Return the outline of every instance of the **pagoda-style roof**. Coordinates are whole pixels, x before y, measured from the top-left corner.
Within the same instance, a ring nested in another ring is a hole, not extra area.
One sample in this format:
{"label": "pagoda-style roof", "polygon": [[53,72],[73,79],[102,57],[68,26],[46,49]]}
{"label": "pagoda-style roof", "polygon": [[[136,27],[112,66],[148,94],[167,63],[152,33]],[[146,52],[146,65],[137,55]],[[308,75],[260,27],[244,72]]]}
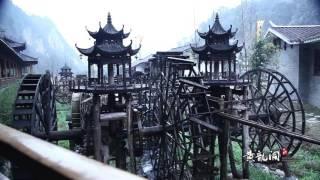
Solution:
{"label": "pagoda-style roof", "polygon": [[231,27],[227,30],[224,29],[221,24],[219,19],[219,15],[217,13],[216,16],[214,23],[212,27],[211,28],[209,24],[209,28],[207,32],[203,32],[203,33],[198,31],[199,36],[204,39],[208,39],[213,37],[216,36],[226,36],[228,38],[232,38],[236,34],[237,30],[233,32],[232,31],[232,25],[229,26]]}
{"label": "pagoda-style roof", "polygon": [[72,69],[68,66],[67,65],[66,63],[61,69],[62,70],[70,70]]}
{"label": "pagoda-style roof", "polygon": [[232,54],[237,53],[241,51],[243,46],[238,46],[238,41],[236,41],[232,44],[231,45],[229,41],[236,33],[236,31],[232,33],[232,26],[230,26],[229,30],[225,30],[222,26],[220,22],[218,14],[217,13],[215,20],[215,21],[212,27],[209,26],[209,31],[205,33],[199,33],[199,36],[205,40],[205,41],[204,45],[197,47],[190,45],[193,51],[198,54],[202,57],[208,57],[209,54],[214,55],[225,56],[227,57]]}
{"label": "pagoda-style roof", "polygon": [[208,53],[209,52],[213,54],[220,53],[234,52],[236,53],[240,52],[243,46],[239,46],[238,48],[238,41],[236,41],[236,43],[230,45],[228,44],[207,44],[207,43],[204,45],[199,47],[195,47],[191,46],[192,50],[196,53],[200,54],[204,53]]}
{"label": "pagoda-style roof", "polygon": [[127,55],[133,56],[133,55],[137,54],[141,47],[141,45],[136,49],[132,49],[132,40],[131,42],[128,46],[124,46],[122,43],[116,42],[115,41],[113,42],[104,43],[100,45],[95,45],[89,48],[85,49],[77,47],[77,44],[76,47],[79,51],[81,53],[87,56],[108,56]]}
{"label": "pagoda-style roof", "polygon": [[141,45],[136,49],[132,49],[132,39],[129,45],[125,46],[123,43],[123,39],[129,36],[129,33],[125,34],[123,33],[123,29],[119,31],[116,30],[112,24],[111,17],[110,13],[108,13],[108,20],[107,24],[104,28],[100,28],[100,29],[94,36],[97,38],[93,46],[89,48],[80,48],[76,46],[80,53],[87,56],[92,57],[97,57],[99,56],[107,58],[106,60],[111,59],[122,59],[126,57],[130,57],[136,54],[137,54],[141,47]]}
{"label": "pagoda-style roof", "polygon": [[109,12],[108,15],[107,23],[102,29],[100,22],[99,25],[99,30],[95,32],[94,32],[87,30],[90,36],[97,40],[102,39],[123,39],[127,38],[130,34],[130,32],[126,33],[124,33],[124,27],[123,25],[121,30],[118,30],[113,26],[111,16]]}

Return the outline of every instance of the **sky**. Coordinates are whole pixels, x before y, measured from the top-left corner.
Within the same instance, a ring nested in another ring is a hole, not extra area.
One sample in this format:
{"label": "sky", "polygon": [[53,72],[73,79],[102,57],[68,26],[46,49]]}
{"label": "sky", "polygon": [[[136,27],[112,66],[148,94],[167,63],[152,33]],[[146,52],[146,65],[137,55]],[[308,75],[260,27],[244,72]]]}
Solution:
{"label": "sky", "polygon": [[112,17],[112,22],[117,29],[121,29],[123,24],[126,32],[131,31],[130,35],[125,42],[125,46],[133,39],[133,46],[137,47],[141,41],[142,47],[138,55],[140,58],[156,51],[164,51],[177,46],[184,39],[191,41],[193,34],[200,24],[209,18],[213,18],[213,13],[222,7],[234,7],[240,4],[242,0],[90,0],[86,1],[82,0],[12,0],[12,2],[21,8],[30,15],[46,16],[52,20],[56,25],[58,29],[70,45],[74,47],[75,43],[80,47],[87,48],[93,45],[93,41],[87,32],[86,28],[92,31],[97,31],[100,23],[102,27],[106,24],[108,11]]}

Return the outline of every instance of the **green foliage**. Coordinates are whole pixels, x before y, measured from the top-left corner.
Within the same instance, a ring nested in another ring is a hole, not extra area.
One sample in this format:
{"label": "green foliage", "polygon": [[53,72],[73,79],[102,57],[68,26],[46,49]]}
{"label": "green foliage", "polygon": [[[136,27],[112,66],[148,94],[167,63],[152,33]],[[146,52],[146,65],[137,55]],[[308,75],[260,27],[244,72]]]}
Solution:
{"label": "green foliage", "polygon": [[257,180],[275,180],[282,179],[278,177],[269,173],[266,173],[262,171],[262,170],[252,166],[249,167],[250,173],[250,178],[248,179]]}
{"label": "green foliage", "polygon": [[11,123],[12,119],[12,110],[13,106],[16,96],[18,88],[19,82],[15,83],[14,83],[2,88],[0,88],[0,123],[2,123],[8,125]]}
{"label": "green foliage", "polygon": [[[311,149],[306,147],[302,147],[293,158],[293,160],[289,163],[289,167],[293,175],[303,180],[319,179],[320,173],[320,153],[317,148]],[[250,179],[261,180],[271,180],[280,179],[280,178],[272,174],[263,172],[262,170],[252,166],[249,167],[250,171]],[[242,158],[241,148],[237,143],[233,143],[233,150],[235,158],[237,168],[241,170],[241,156]]]}
{"label": "green foliage", "polygon": [[[66,120],[67,116],[70,112],[71,111],[71,107],[70,105],[66,105],[58,103],[56,103],[57,109],[57,116],[58,126],[58,130],[68,130],[68,124]],[[58,142],[58,145],[65,148],[69,149],[69,141],[67,140],[62,140]]]}
{"label": "green foliage", "polygon": [[277,48],[271,43],[266,40],[261,40],[257,41],[253,48],[252,53],[249,59],[250,66],[254,69],[254,68],[265,67],[268,65],[271,65],[272,61],[272,57],[274,56],[277,51]]}
{"label": "green foliage", "polygon": [[293,173],[295,175],[300,179],[306,180],[313,179],[317,179],[320,175],[320,163],[319,165],[320,159],[320,152],[317,150],[308,149],[308,150],[304,148],[300,148],[300,149],[297,153],[293,158],[293,162],[289,164],[289,166]]}
{"label": "green foliage", "polygon": [[[274,180],[279,179],[278,177],[269,173],[266,173],[262,171],[262,170],[250,165],[249,169],[250,173],[250,179],[259,180]],[[240,173],[239,169],[240,171],[242,167],[242,150],[238,143],[233,142],[232,144],[233,148],[234,155],[236,164],[236,166],[238,170]]]}

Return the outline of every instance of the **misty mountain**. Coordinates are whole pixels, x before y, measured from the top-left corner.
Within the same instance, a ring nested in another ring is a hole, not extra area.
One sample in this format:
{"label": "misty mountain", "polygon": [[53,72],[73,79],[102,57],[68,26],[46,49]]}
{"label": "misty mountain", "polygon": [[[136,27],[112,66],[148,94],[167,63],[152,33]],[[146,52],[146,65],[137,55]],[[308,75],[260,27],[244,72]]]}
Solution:
{"label": "misty mountain", "polygon": [[[226,30],[233,24],[233,30],[239,28],[235,39],[239,39],[239,43],[245,42],[248,48],[253,41],[255,37],[256,27],[256,20],[264,20],[264,24],[263,28],[265,33],[267,28],[270,27],[269,20],[278,25],[301,25],[320,24],[320,0],[252,0],[242,0],[242,4],[234,8],[222,8],[218,10],[220,21]],[[208,26],[213,24],[214,20],[214,17],[210,17],[201,24],[198,28],[200,32],[208,31]],[[197,43],[200,39],[196,39]]]}
{"label": "misty mountain", "polygon": [[0,29],[4,30],[6,35],[16,41],[22,42],[26,42],[26,49],[24,52],[29,55],[38,58],[38,64],[34,68],[37,73],[42,73],[46,70],[50,70],[52,72],[57,73],[62,66],[66,63],[71,67],[72,67],[74,72],[83,71],[85,66],[79,59],[79,55],[66,41],[57,29],[55,25],[49,18],[31,15],[26,14],[23,10],[18,7],[8,0],[0,0]]}

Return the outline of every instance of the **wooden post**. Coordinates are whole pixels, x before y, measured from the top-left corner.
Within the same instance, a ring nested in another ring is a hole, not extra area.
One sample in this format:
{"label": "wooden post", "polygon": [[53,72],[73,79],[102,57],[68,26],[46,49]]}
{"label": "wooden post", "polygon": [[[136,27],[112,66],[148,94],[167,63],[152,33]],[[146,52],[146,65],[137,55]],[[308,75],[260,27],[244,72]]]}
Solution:
{"label": "wooden post", "polygon": [[0,59],[0,78],[2,78],[2,67],[3,69],[2,64],[2,59]]}
{"label": "wooden post", "polygon": [[235,76],[236,74],[236,60],[235,56],[232,57],[233,61],[233,70]]}
{"label": "wooden post", "polygon": [[99,83],[104,84],[104,75],[103,64],[99,65],[101,66],[101,75],[100,73],[101,78],[101,82]]}
{"label": "wooden post", "polygon": [[228,68],[229,74],[228,75],[228,79],[230,79],[231,75],[231,61],[232,60],[228,59]]}
{"label": "wooden post", "polygon": [[119,68],[119,64],[116,64],[117,74],[118,77],[120,73]]}
{"label": "wooden post", "polygon": [[291,177],[291,173],[289,168],[288,163],[287,161],[282,161],[282,165],[285,175],[286,178]]}
{"label": "wooden post", "polygon": [[[248,152],[249,148],[249,129],[247,125],[243,125],[242,140],[242,172],[244,180],[249,178],[249,164],[246,158],[246,153]],[[247,86],[244,87],[244,92],[243,99],[246,100],[247,100],[248,90]],[[245,110],[243,115],[245,119],[248,119],[248,115],[247,110]],[[248,106],[246,102],[245,104],[246,108]]]}
{"label": "wooden post", "polygon": [[131,73],[131,59],[129,59],[129,76],[130,78],[132,74]]}
{"label": "wooden post", "polygon": [[125,69],[125,65],[124,61],[122,65],[124,67],[122,68],[123,74],[123,86],[126,87],[126,78]]}
{"label": "wooden post", "polygon": [[93,111],[92,109],[93,117],[93,130],[94,148],[94,158],[98,161],[102,161],[101,150],[101,133],[100,116],[100,97],[98,94],[94,94],[93,97]]}
{"label": "wooden post", "polygon": [[217,61],[215,62],[214,63],[214,75],[216,79],[219,79],[219,62]]}
{"label": "wooden post", "polygon": [[201,61],[199,57],[198,64],[198,73],[200,76],[201,68]]}
{"label": "wooden post", "polygon": [[98,79],[97,83],[100,84],[101,82],[101,64],[99,63],[98,62],[97,67]]}
{"label": "wooden post", "polygon": [[224,61],[222,59],[221,64],[221,70],[222,78],[224,78]]}
{"label": "wooden post", "polygon": [[90,86],[91,84],[91,79],[90,81],[91,77],[91,64],[92,63],[88,62],[88,81]]}
{"label": "wooden post", "polygon": [[212,64],[213,64],[211,60],[210,63],[210,78],[208,79],[212,80],[213,79],[212,76],[213,76],[212,69]]}
{"label": "wooden post", "polygon": [[[228,168],[227,170],[228,163],[227,159],[228,155],[229,137],[229,132],[230,122],[227,120],[220,120],[223,121],[223,127],[224,131],[220,134],[219,135],[218,139],[219,143],[220,163],[220,179],[222,180],[226,180],[227,178]],[[224,101],[223,96],[220,101],[220,109],[224,110]]]}
{"label": "wooden post", "polygon": [[130,96],[127,100],[127,124],[128,138],[128,146],[130,158],[130,170],[132,173],[136,173],[135,164],[135,160],[133,142],[133,129],[132,124],[133,126],[132,117],[131,100]]}
{"label": "wooden post", "polygon": [[205,79],[207,78],[207,74],[208,70],[207,72],[208,61],[206,60],[205,60]]}
{"label": "wooden post", "polygon": [[113,71],[113,64],[108,64],[108,81],[109,85],[114,84],[114,80],[113,75],[114,74]]}
{"label": "wooden post", "polygon": [[[228,147],[229,153],[229,161],[231,170],[233,177],[233,178],[238,179],[240,178],[240,174],[239,176],[235,163],[235,160],[233,152],[232,142],[233,141],[229,140],[229,149]],[[233,104],[232,102],[233,96],[231,87],[229,87],[228,92],[228,101],[232,103],[229,103],[228,106],[228,112],[229,114],[233,114],[235,112],[231,109],[233,109]],[[229,121],[228,121],[229,123],[231,122]],[[229,135],[228,138],[230,138]]]}

